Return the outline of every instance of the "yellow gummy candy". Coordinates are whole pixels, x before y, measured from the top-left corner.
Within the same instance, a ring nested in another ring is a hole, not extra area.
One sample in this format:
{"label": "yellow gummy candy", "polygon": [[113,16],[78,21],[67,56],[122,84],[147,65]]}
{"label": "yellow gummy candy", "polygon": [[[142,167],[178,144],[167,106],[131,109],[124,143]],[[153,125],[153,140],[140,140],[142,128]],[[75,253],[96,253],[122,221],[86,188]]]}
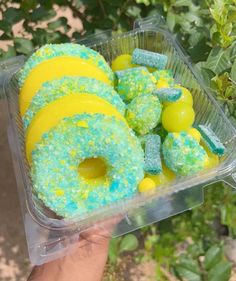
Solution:
{"label": "yellow gummy candy", "polygon": [[206,152],[208,156],[208,161],[206,163],[205,167],[209,169],[212,168],[216,167],[219,163],[219,159],[218,155],[215,154],[211,152],[207,146],[202,142],[201,141],[201,146],[203,147]]}
{"label": "yellow gummy candy", "polygon": [[157,82],[156,84],[157,88],[169,88],[170,87],[167,79],[163,78],[160,78]]}
{"label": "yellow gummy candy", "polygon": [[177,84],[177,85],[174,86],[174,88],[177,88],[182,90],[182,94],[180,98],[177,101],[173,102],[164,102],[163,104],[165,107],[172,104],[181,103],[185,103],[191,106],[192,108],[193,104],[193,99],[192,95],[188,89],[182,86]]}
{"label": "yellow gummy candy", "polygon": [[159,186],[167,183],[175,179],[176,176],[175,175],[170,169],[169,170],[163,162],[162,165],[162,173],[161,173],[157,175],[153,175],[147,174],[146,176],[154,181],[156,186]]}
{"label": "yellow gummy candy", "polygon": [[33,97],[41,87],[44,82],[49,81],[60,78],[64,76],[82,76],[94,78],[103,82],[107,84],[112,84],[109,80],[107,75],[101,70],[99,68],[84,60],[76,57],[60,56],[62,57],[57,57],[44,61],[38,65],[33,68],[27,77],[20,92],[19,99],[20,113],[22,117],[27,110],[30,104]]}
{"label": "yellow gummy candy", "polygon": [[143,193],[141,192],[146,192],[151,190],[155,188],[156,186],[155,182],[151,178],[147,177],[145,178],[140,182],[138,187],[139,191],[139,192]]}
{"label": "yellow gummy candy", "polygon": [[128,54],[124,54],[122,55],[121,55],[117,57],[112,62],[111,67],[114,72],[117,71],[125,70],[126,69],[130,68],[137,67],[137,65],[132,64],[132,56]]}
{"label": "yellow gummy candy", "polygon": [[200,142],[201,138],[201,134],[198,130],[194,128],[191,128],[186,131],[187,133],[187,134],[191,135],[194,139],[196,139],[198,143]]}
{"label": "yellow gummy candy", "polygon": [[195,118],[195,114],[193,108],[189,105],[185,103],[174,103],[165,107],[162,113],[162,124],[165,129],[169,132],[177,132],[186,131],[191,127],[193,123]]}

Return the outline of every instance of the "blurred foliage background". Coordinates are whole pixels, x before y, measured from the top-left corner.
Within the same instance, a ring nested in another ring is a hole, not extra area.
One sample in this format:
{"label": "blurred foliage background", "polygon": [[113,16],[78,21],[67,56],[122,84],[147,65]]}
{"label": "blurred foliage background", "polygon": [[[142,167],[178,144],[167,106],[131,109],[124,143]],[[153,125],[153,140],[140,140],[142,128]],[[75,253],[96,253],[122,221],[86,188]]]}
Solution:
{"label": "blurred foliage background", "polygon": [[[120,32],[132,29],[133,23],[136,18],[149,16],[158,12],[165,17],[169,28],[182,44],[201,74],[207,87],[209,87],[232,122],[236,127],[236,0],[162,0],[63,0],[0,0],[0,39],[4,46],[0,51],[0,58],[4,59],[21,54],[27,55],[37,47],[47,43],[69,42],[71,38],[78,39],[89,34],[97,33],[109,29]],[[224,184],[215,184],[206,190],[205,204],[193,210],[166,220],[152,226],[144,228],[136,233],[115,239],[111,242],[106,280],[123,280],[116,274],[126,255],[131,255],[133,262],[138,264],[151,260],[156,263],[156,269],[155,276],[156,280],[221,281],[226,281],[233,277],[236,264],[236,250],[232,251],[236,245],[236,193]],[[65,9],[69,12],[74,21],[69,21],[67,14],[62,14]]]}

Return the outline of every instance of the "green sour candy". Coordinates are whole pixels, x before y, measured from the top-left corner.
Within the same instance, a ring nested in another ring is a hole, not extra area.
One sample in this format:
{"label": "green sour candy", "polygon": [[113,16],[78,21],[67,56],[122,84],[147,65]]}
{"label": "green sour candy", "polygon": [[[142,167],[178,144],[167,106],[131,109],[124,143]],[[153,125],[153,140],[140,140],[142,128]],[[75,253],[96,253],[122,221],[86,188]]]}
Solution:
{"label": "green sour candy", "polygon": [[182,94],[182,90],[178,88],[159,88],[154,90],[153,94],[157,96],[161,102],[174,102],[178,100],[181,96]]}
{"label": "green sour candy", "polygon": [[173,171],[176,175],[183,176],[191,175],[204,169],[208,161],[208,157],[205,151],[194,138],[185,132],[178,133],[169,133],[166,138],[162,146],[162,150],[166,166]]}
{"label": "green sour candy", "polygon": [[144,171],[147,173],[154,175],[158,174],[162,172],[162,167],[160,153],[161,141],[159,136],[158,135],[150,134],[146,136],[145,137],[145,158]]}
{"label": "green sour candy", "polygon": [[152,95],[142,95],[133,99],[129,105],[127,106],[126,117],[127,120],[130,127],[140,135],[144,135],[157,126],[160,120],[162,110],[162,106],[157,97]]}
{"label": "green sour candy", "polygon": [[116,78],[116,89],[124,101],[129,102],[134,98],[142,94],[151,94],[154,90],[156,87],[155,82],[156,84],[156,79],[151,75],[145,67],[138,67],[136,68],[132,68],[121,71],[119,71],[115,72]]}
{"label": "green sour candy", "polygon": [[168,69],[169,70],[158,70],[153,72],[152,74],[155,78],[157,81],[157,85],[158,83],[158,82],[165,81],[169,88],[170,87],[174,87],[175,83],[175,81],[173,77],[173,73],[172,70]]}
{"label": "green sour candy", "polygon": [[145,50],[136,48],[133,52],[132,57],[132,63],[149,67],[160,69],[164,69],[166,66],[168,58],[166,55],[160,54],[158,53]]}
{"label": "green sour candy", "polygon": [[225,152],[225,147],[221,142],[219,139],[212,130],[208,127],[203,125],[198,125],[197,128],[201,134],[202,138],[204,142],[210,150],[211,152],[220,156],[222,156]]}

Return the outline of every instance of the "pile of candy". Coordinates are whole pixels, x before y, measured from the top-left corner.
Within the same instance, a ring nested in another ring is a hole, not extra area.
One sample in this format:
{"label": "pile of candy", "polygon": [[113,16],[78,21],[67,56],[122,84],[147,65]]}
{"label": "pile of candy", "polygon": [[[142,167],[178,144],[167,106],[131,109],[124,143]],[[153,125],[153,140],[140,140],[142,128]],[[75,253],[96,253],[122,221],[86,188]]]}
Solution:
{"label": "pile of candy", "polygon": [[135,49],[131,55],[125,54],[118,56],[112,63],[112,69],[115,73],[116,81],[115,87],[118,92],[127,106],[126,113],[126,118],[130,127],[134,130],[142,143],[145,155],[145,163],[144,170],[146,174],[145,178],[139,183],[139,191],[144,192],[152,189],[161,184],[167,183],[176,177],[187,176],[194,174],[202,170],[215,167],[219,162],[219,157],[225,153],[225,148],[216,135],[208,125],[194,125],[195,115],[193,107],[193,99],[192,95],[188,89],[178,84],[176,84],[171,70],[166,68],[168,59],[165,55],[140,49]]}
{"label": "pile of candy", "polygon": [[187,176],[217,165],[220,157],[226,152],[224,146],[209,126],[194,123],[195,115],[192,95],[188,89],[176,83],[171,70],[167,68],[169,59],[166,55],[135,48],[132,55],[126,54],[117,57],[112,63],[112,70],[101,54],[82,45],[70,43],[63,44],[51,44],[43,46],[29,57],[19,75],[19,107],[25,133],[25,145],[26,157],[31,169],[31,177],[34,190],[39,198],[49,208],[57,214],[67,218],[84,214],[119,201],[134,197],[138,192],[144,192],[167,183],[177,177]]}

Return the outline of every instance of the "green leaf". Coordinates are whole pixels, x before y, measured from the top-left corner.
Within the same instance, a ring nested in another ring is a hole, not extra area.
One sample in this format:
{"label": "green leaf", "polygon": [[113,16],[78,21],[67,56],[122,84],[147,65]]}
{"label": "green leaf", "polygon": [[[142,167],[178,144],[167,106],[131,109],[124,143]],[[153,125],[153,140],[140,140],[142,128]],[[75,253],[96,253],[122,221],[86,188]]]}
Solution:
{"label": "green leaf", "polygon": [[236,60],[236,40],[228,49],[231,61],[231,62],[235,62],[233,61]]}
{"label": "green leaf", "polygon": [[231,71],[230,76],[234,81],[235,83],[236,81],[236,60],[235,60],[232,67]]}
{"label": "green leaf", "polygon": [[225,93],[224,95],[226,99],[233,99],[231,98],[235,97],[235,90],[236,90],[234,86],[230,86],[226,88]]}
{"label": "green leaf", "polygon": [[39,46],[43,45],[47,43],[47,35],[48,33],[46,29],[37,28],[37,29],[33,31],[32,36],[33,34],[33,40],[34,44]]}
{"label": "green leaf", "polygon": [[[231,87],[232,85],[232,83],[229,78],[229,73],[227,72],[225,72],[221,75],[216,75],[211,81],[211,85],[212,89],[216,90],[218,95],[222,98],[224,99],[227,98],[226,95],[227,89]],[[229,92],[228,93],[229,95]]]}
{"label": "green leaf", "polygon": [[212,43],[215,45],[221,45],[221,40],[222,38],[220,32],[216,31],[217,32],[213,32],[211,36],[212,38]]}
{"label": "green leaf", "polygon": [[10,24],[14,24],[20,21],[24,18],[24,14],[22,10],[18,8],[9,7],[3,14],[3,20]]}
{"label": "green leaf", "polygon": [[55,21],[49,23],[48,26],[49,29],[54,30],[62,26],[64,28],[65,32],[68,30],[67,23],[67,19],[65,17],[61,17],[59,18]]}
{"label": "green leaf", "polygon": [[[231,205],[226,205],[224,208],[224,215],[222,219],[222,222],[226,225],[230,227],[235,227],[236,211],[236,206],[229,204]],[[235,110],[235,103],[234,103],[231,101],[230,100],[227,104],[230,114],[234,114],[233,113]]]}
{"label": "green leaf", "polygon": [[103,19],[98,22],[97,25],[96,29],[101,29],[101,31],[104,30],[108,29],[112,29],[113,25],[113,23],[110,19],[106,18],[107,19]]}
{"label": "green leaf", "polygon": [[200,281],[202,280],[200,275],[197,274],[185,268],[179,266],[175,267],[175,268],[179,276],[185,280],[192,281]]}
{"label": "green leaf", "polygon": [[120,238],[113,238],[115,239],[111,239],[109,246],[109,249],[108,256],[111,263],[116,263],[117,260],[119,255],[118,247],[119,241],[120,243]]}
{"label": "green leaf", "polygon": [[151,4],[149,0],[136,0],[134,1],[138,4],[146,4],[144,5],[149,6]]}
{"label": "green leaf", "polygon": [[197,262],[190,258],[184,257],[180,257],[178,263],[175,267],[175,269],[180,277],[181,278],[190,281],[201,281],[202,279],[200,273],[199,267]]}
{"label": "green leaf", "polygon": [[190,5],[190,1],[188,0],[176,0],[174,4],[175,7],[189,6]]}
{"label": "green leaf", "polygon": [[190,271],[195,273],[199,275],[200,274],[199,265],[198,267],[198,262],[188,257],[182,257],[180,256],[178,264],[178,266],[183,267],[186,269],[190,270]]}
{"label": "green leaf", "polygon": [[6,33],[4,33],[0,36],[0,40],[11,40],[12,38],[12,36],[10,36]]}
{"label": "green leaf", "polygon": [[233,26],[232,22],[230,22],[225,25],[224,26],[222,30],[222,33],[223,31],[226,35],[230,35],[232,31]]}
{"label": "green leaf", "polygon": [[55,16],[56,14],[56,13],[53,9],[49,10],[47,10],[43,7],[39,6],[41,7],[39,7],[32,12],[31,16],[31,20],[36,22],[37,21],[41,21],[48,20]]}
{"label": "green leaf", "polygon": [[189,39],[189,43],[191,46],[195,46],[196,45],[204,38],[206,40],[204,35],[206,34],[203,33],[203,29],[198,28],[194,28],[192,33],[190,34]]}
{"label": "green leaf", "polygon": [[205,256],[204,264],[206,269],[209,270],[217,263],[221,260],[222,256],[222,252],[221,248],[215,245],[208,250]]}
{"label": "green leaf", "polygon": [[213,71],[215,74],[219,74],[228,69],[231,67],[230,56],[229,58],[229,53],[222,49],[218,47],[213,49],[212,49],[206,62],[206,67]]}
{"label": "green leaf", "polygon": [[187,249],[188,253],[190,253],[191,257],[195,259],[202,255],[206,254],[205,253],[203,249],[202,241],[200,241],[191,245],[189,245]]}
{"label": "green leaf", "polygon": [[126,15],[136,18],[136,17],[140,16],[141,10],[138,6],[129,6],[126,11]]}
{"label": "green leaf", "polygon": [[218,263],[213,267],[211,269],[209,272],[208,279],[208,281],[227,281],[230,279],[232,267],[231,263],[227,261],[222,261]]}
{"label": "green leaf", "polygon": [[16,52],[13,46],[9,46],[7,52],[4,52],[2,56],[2,59],[5,59],[16,56]]}
{"label": "green leaf", "polygon": [[37,1],[35,0],[23,0],[21,3],[21,8],[26,11],[28,11],[32,9],[35,9],[37,5]]}
{"label": "green leaf", "polygon": [[219,0],[214,0],[214,4],[212,8],[210,8],[210,10],[211,14],[214,19],[218,24],[222,25],[226,24],[227,20],[227,8],[225,8],[225,1]]}
{"label": "green leaf", "polygon": [[73,38],[76,40],[82,39],[81,38],[81,33],[78,32],[78,31],[74,31],[76,32],[73,32],[72,37]]}
{"label": "green leaf", "polygon": [[167,17],[166,18],[167,24],[170,30],[173,31],[176,23],[175,19],[175,15],[172,11],[171,9],[170,9],[167,14]]}
{"label": "green leaf", "polygon": [[[82,5],[83,4],[81,0],[75,0],[73,1],[75,6],[75,7],[79,9]],[[66,2],[68,1],[66,0],[65,0]]]}
{"label": "green leaf", "polygon": [[12,30],[12,26],[6,21],[5,20],[1,20],[0,23],[0,30],[4,31],[7,35],[10,35]]}
{"label": "green leaf", "polygon": [[144,242],[144,246],[147,251],[149,252],[153,249],[157,242],[159,237],[158,235],[152,234],[153,235],[148,235],[145,240]]}
{"label": "green leaf", "polygon": [[213,77],[215,76],[215,73],[211,70],[205,67],[205,62],[198,62],[195,66],[197,70],[200,74],[202,78],[205,83],[205,85],[209,86]]}
{"label": "green leaf", "polygon": [[84,5],[91,9],[99,7],[98,6],[98,5],[97,1],[91,0],[81,0],[80,3],[81,1],[82,5]]}
{"label": "green leaf", "polygon": [[65,43],[70,41],[69,37],[65,34],[63,34],[59,31],[55,31],[57,32],[51,32],[47,34],[47,42],[50,43],[57,43],[57,44],[61,43]]}
{"label": "green leaf", "polygon": [[16,51],[21,54],[28,54],[33,51],[34,47],[32,41],[28,39],[22,38],[14,38],[14,43]]}
{"label": "green leaf", "polygon": [[189,50],[188,51],[191,57],[193,62],[195,62],[195,63],[206,59],[207,58],[209,53],[211,49],[207,44],[206,38],[203,37],[194,47],[189,48]]}
{"label": "green leaf", "polygon": [[48,1],[42,0],[38,0],[38,1],[42,7],[48,9],[46,10],[52,9],[53,4],[56,4],[54,3],[58,1],[53,0],[46,0]]}
{"label": "green leaf", "polygon": [[137,248],[139,244],[137,239],[135,235],[131,234],[129,234],[125,236],[124,237],[121,242],[120,245],[119,252],[121,253],[125,251],[133,251]]}

